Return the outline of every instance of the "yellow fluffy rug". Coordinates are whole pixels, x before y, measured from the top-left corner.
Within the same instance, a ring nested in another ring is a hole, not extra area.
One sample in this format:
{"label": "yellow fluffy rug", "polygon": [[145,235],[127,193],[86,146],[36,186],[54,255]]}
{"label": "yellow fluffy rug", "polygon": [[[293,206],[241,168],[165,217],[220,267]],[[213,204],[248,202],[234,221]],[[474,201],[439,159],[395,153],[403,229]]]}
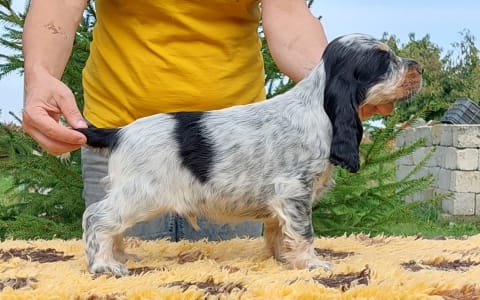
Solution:
{"label": "yellow fluffy rug", "polygon": [[265,250],[262,239],[239,239],[222,242],[186,242],[172,243],[164,240],[154,241],[142,241],[131,239],[127,241],[127,250],[142,257],[142,261],[126,263],[133,275],[120,278],[105,275],[93,276],[86,271],[86,264],[81,242],[77,240],[25,241],[8,240],[0,244],[0,299],[87,299],[91,300],[136,299],[469,299],[480,299],[480,235],[462,239],[425,239],[418,237],[369,237],[362,234],[335,238],[319,238],[314,242],[318,256],[335,263],[335,268],[331,273],[323,270],[291,270],[272,259]]}

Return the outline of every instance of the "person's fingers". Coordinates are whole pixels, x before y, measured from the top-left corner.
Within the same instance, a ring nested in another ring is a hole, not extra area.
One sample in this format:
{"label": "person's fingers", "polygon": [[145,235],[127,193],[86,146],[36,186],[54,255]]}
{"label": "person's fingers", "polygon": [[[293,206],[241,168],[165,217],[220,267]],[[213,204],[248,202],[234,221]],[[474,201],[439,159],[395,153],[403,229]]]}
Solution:
{"label": "person's fingers", "polygon": [[61,112],[70,126],[74,128],[86,128],[87,125],[82,116],[76,104],[75,99],[73,93],[69,89],[65,89],[63,92],[58,94],[57,97],[60,99],[56,99],[59,108]]}
{"label": "person's fingers", "polygon": [[[23,111],[23,126],[26,132],[30,134],[33,138],[37,140],[38,133],[58,143],[76,145],[80,146],[86,143],[86,137],[81,133],[66,127],[60,124],[44,110],[40,107],[31,107]],[[56,150],[47,148],[46,151],[52,152]],[[50,144],[45,141],[42,142],[45,144]]]}
{"label": "person's fingers", "polygon": [[26,133],[31,136],[47,151],[54,154],[63,153],[77,149],[82,145],[86,143],[86,137],[79,132],[65,126],[58,122],[63,115],[70,127],[77,128],[88,127],[77,107],[73,93],[64,83],[47,73],[37,76],[26,85],[25,96],[22,125]]}
{"label": "person's fingers", "polygon": [[28,128],[28,134],[44,149],[51,154],[57,155],[73,151],[78,149],[82,146],[78,144],[70,144],[59,141],[51,138],[45,135],[40,131],[34,128]]}

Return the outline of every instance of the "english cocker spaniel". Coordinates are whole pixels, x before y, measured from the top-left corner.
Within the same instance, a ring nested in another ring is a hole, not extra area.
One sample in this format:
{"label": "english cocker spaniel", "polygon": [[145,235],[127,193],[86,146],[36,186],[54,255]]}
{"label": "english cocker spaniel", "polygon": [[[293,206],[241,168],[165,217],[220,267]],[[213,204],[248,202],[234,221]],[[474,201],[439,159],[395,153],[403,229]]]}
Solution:
{"label": "english cocker spaniel", "polygon": [[99,128],[77,129],[87,136],[89,146],[96,148],[107,148],[110,153],[107,182],[108,193],[105,199],[87,207],[83,217],[83,239],[90,272],[125,275],[129,272],[123,263],[129,257],[123,250],[123,231],[137,223],[167,212],[174,212],[187,217],[195,227],[195,216],[204,216],[218,222],[233,222],[249,220],[264,221],[264,239],[275,258],[295,268],[309,268],[322,267],[329,270],[333,265],[316,257],[313,246],[314,235],[311,220],[312,204],[331,182],[332,165],[338,165],[352,172],[359,170],[359,146],[362,136],[362,126],[359,116],[359,108],[369,105],[391,104],[409,98],[421,88],[422,69],[416,61],[396,56],[387,45],[364,34],[353,34],[340,37],[329,43],[320,62],[309,75],[288,92],[262,102],[211,111],[185,112],[159,114],[140,119],[122,128]]}

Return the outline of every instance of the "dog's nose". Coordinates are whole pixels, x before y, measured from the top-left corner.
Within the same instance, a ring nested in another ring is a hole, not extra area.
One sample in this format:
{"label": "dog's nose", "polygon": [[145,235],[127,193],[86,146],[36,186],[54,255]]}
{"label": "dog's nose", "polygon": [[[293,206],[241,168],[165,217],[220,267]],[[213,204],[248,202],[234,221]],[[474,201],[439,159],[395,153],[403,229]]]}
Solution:
{"label": "dog's nose", "polygon": [[414,68],[419,74],[423,74],[423,69],[421,65],[416,61],[412,59],[406,59],[406,63],[409,68]]}

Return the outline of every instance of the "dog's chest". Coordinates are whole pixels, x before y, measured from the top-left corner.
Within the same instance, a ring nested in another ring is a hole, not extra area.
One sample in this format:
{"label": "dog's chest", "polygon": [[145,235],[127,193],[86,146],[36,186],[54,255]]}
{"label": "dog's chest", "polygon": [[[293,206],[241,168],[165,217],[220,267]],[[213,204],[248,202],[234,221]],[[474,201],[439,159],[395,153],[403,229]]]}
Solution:
{"label": "dog's chest", "polygon": [[319,174],[314,178],[313,183],[312,196],[312,200],[316,200],[324,192],[330,187],[334,184],[333,177],[332,179],[333,171],[333,165],[329,162],[324,171]]}

